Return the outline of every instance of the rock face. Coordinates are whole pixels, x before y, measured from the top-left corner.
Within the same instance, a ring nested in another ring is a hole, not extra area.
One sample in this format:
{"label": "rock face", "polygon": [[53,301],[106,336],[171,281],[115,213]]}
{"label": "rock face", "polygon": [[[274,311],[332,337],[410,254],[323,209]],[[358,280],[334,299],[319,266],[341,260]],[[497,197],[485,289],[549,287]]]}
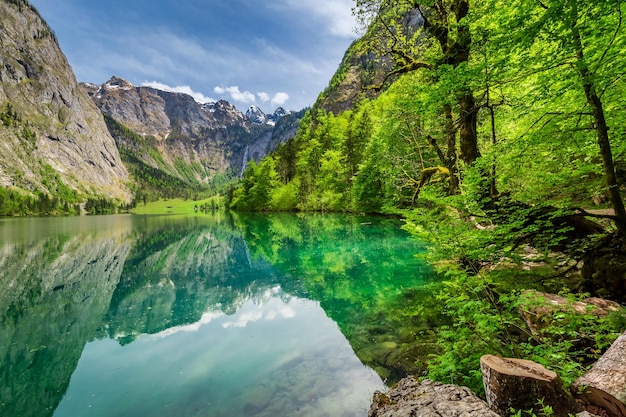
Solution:
{"label": "rock face", "polygon": [[224,100],[214,103],[199,104],[190,95],[162,90],[149,87],[138,87],[119,77],[113,76],[110,80],[100,86],[86,83],[82,84],[101,111],[140,135],[151,135],[162,140],[173,134],[191,137],[201,137],[205,129],[215,129],[224,128],[235,125],[246,125],[246,117],[233,106]]}
{"label": "rock face", "polygon": [[125,184],[128,180],[128,172],[122,162],[114,141],[107,129],[101,114],[79,85],[52,31],[28,2],[21,0],[0,0],[0,108],[0,186],[14,186],[30,192],[38,191],[52,193],[47,175],[51,169],[59,174],[60,180],[71,188],[82,192],[128,201],[131,195]]}
{"label": "rock face", "polygon": [[387,393],[376,392],[367,417],[410,417],[414,416],[443,417],[476,417],[480,416],[491,417],[498,417],[498,415],[489,409],[486,403],[475,396],[468,388],[433,382],[429,380],[425,380],[420,383],[414,377],[408,377],[403,379]]}
{"label": "rock face", "polygon": [[[390,55],[378,56],[371,52],[365,52],[364,44],[376,42],[381,42],[380,50],[386,50],[385,39],[381,40],[381,28],[373,24],[362,38],[355,41],[346,52],[337,72],[333,76],[327,89],[319,96],[315,106],[337,115],[354,108],[362,98],[374,99],[398,77],[387,77],[394,67],[394,63]],[[402,25],[406,28],[407,36],[411,37],[423,24],[423,20],[418,12],[414,10],[402,17]]]}

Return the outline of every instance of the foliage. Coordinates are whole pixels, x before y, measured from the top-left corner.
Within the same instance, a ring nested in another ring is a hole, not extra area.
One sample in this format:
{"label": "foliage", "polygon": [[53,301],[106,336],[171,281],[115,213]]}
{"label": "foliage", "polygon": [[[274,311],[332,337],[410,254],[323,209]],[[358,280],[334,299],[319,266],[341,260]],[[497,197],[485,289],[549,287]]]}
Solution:
{"label": "foliage", "polygon": [[[0,187],[0,216],[50,215],[75,215],[81,213],[78,196],[70,199],[66,199],[54,196],[42,191],[36,191],[33,195],[24,191],[13,187]],[[76,192],[67,188],[69,194],[72,195]]]}
{"label": "foliage", "polygon": [[[465,385],[477,392],[483,392],[482,379],[478,364],[481,355],[490,354],[533,360],[558,373],[566,384],[571,383],[591,365],[624,329],[626,315],[623,311],[607,317],[597,317],[590,309],[585,313],[576,310],[573,304],[584,298],[587,294],[574,294],[563,287],[568,283],[554,273],[555,269],[550,263],[554,256],[541,256],[541,252],[530,258],[522,251],[517,251],[511,246],[510,229],[506,226],[494,225],[476,227],[478,220],[466,218],[468,203],[465,195],[452,198],[425,192],[420,199],[420,207],[405,213],[407,217],[406,229],[421,240],[429,243],[429,252],[425,257],[444,276],[443,289],[436,297],[451,320],[451,324],[438,329],[440,353],[432,357],[429,367],[429,377],[437,380]],[[531,330],[520,314],[521,307],[529,304],[529,297],[521,292],[527,289],[558,292],[568,297],[569,303],[565,307],[546,314],[543,327],[536,332]],[[532,279],[527,279],[522,266],[531,260],[535,263],[544,263],[548,266],[543,271],[537,268],[529,274]],[[502,272],[494,273],[498,265],[504,265]]]}

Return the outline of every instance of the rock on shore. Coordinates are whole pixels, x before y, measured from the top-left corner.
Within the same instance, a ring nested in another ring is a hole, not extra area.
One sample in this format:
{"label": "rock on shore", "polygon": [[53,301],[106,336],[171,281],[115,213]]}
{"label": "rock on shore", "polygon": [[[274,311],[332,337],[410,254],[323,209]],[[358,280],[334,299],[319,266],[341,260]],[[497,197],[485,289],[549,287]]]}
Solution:
{"label": "rock on shore", "polygon": [[418,382],[414,377],[410,376],[401,380],[387,393],[376,392],[368,416],[373,417],[409,417],[413,416],[432,417],[500,417],[495,412],[491,411],[486,403],[477,397],[467,388],[454,385],[444,384],[427,380]]}

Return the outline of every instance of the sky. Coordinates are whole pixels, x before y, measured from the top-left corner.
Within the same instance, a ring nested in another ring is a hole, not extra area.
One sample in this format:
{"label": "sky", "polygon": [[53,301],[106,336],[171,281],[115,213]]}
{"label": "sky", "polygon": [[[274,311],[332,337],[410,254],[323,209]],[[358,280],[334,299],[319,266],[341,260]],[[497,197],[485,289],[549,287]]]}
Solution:
{"label": "sky", "polygon": [[354,18],[351,13],[352,0],[55,0],[30,0],[53,30],[79,81],[101,84],[116,75],[134,84],[187,93],[201,102],[225,99],[244,111],[252,104],[271,114],[279,105],[289,110],[299,110],[313,104],[318,96],[328,85],[350,43],[356,38]]}

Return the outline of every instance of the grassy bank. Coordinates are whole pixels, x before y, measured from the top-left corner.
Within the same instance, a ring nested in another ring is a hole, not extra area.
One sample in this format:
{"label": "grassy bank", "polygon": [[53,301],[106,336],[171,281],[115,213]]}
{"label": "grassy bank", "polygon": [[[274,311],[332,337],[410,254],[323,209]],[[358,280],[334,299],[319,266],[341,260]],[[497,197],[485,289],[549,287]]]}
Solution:
{"label": "grassy bank", "polygon": [[160,200],[139,205],[131,210],[131,213],[143,215],[168,214],[192,214],[198,212],[204,212],[224,208],[224,198],[221,196],[214,196],[209,198],[197,201],[191,200],[176,199]]}

